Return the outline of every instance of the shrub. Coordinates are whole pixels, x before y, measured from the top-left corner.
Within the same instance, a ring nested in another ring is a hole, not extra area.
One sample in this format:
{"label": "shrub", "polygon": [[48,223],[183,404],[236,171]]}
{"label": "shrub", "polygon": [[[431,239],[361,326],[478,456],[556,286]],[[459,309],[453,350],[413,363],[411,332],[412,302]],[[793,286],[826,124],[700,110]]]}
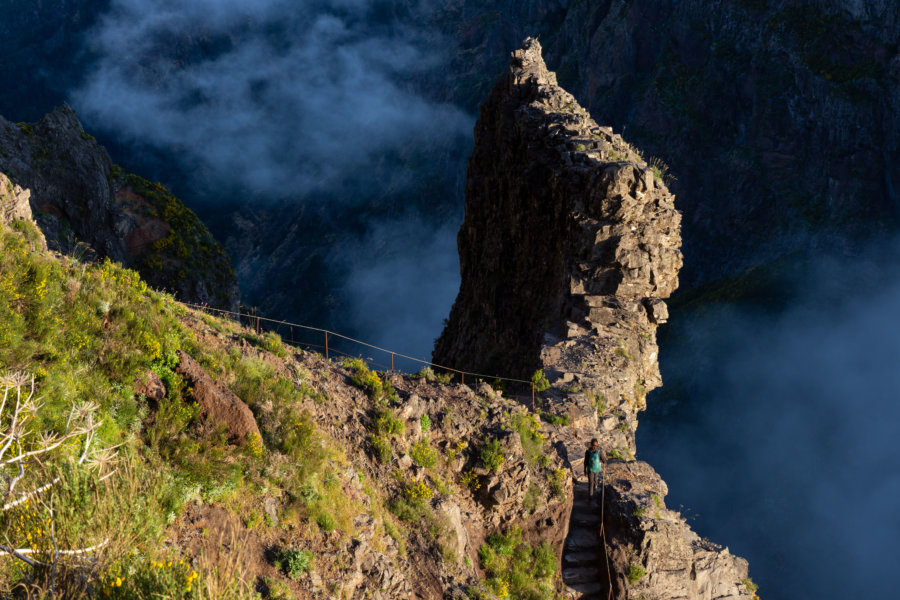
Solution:
{"label": "shrub", "polygon": [[336,523],[335,519],[331,514],[327,513],[322,513],[317,517],[316,521],[318,525],[324,532],[329,533],[336,528]]}
{"label": "shrub", "polygon": [[431,426],[431,422],[430,418],[428,414],[424,414],[420,417],[420,421],[421,431],[425,432],[429,431]]}
{"label": "shrub", "polygon": [[379,435],[372,435],[370,438],[370,443],[373,452],[378,461],[383,464],[386,464],[390,462],[393,456],[392,450],[389,441],[385,436]]}
{"label": "shrub", "polygon": [[527,490],[522,502],[522,508],[529,513],[532,513],[540,507],[542,503],[540,496],[541,492],[540,488],[533,484]]}
{"label": "shrub", "polygon": [[548,476],[548,480],[550,485],[551,491],[555,497],[561,500],[565,500],[565,495],[564,484],[566,480],[566,472],[561,469],[553,469]]}
{"label": "shrub", "polygon": [[437,450],[433,448],[427,438],[424,438],[412,446],[410,452],[410,456],[417,465],[427,468],[432,468],[437,465],[439,456]]}
{"label": "shrub", "polygon": [[524,541],[521,528],[515,527],[505,534],[495,534],[490,536],[485,544],[480,547],[478,552],[480,560],[487,576],[487,585],[497,597],[504,597],[552,600],[555,591],[553,581],[557,566],[557,561],[554,551],[546,541],[537,546],[532,546]]}
{"label": "shrub", "polygon": [[183,560],[175,560],[164,558],[149,560],[141,556],[127,555],[123,559],[114,561],[100,574],[99,597],[104,600],[130,600],[136,598],[168,598],[173,600],[200,599],[200,590],[193,585],[200,575]]}
{"label": "shrub", "polygon": [[545,437],[540,431],[540,422],[536,416],[530,413],[523,413],[513,415],[512,425],[518,431],[526,458],[531,464],[537,464],[544,455],[542,449]]}
{"label": "shrub", "polygon": [[386,408],[376,410],[372,423],[372,431],[377,435],[392,437],[402,436],[405,431],[405,424],[397,418],[393,410]]}
{"label": "shrub", "polygon": [[628,567],[626,573],[626,577],[630,583],[634,584],[646,575],[646,571],[639,565],[633,564]]}
{"label": "shrub", "polygon": [[469,488],[473,493],[480,488],[480,480],[477,474],[472,470],[467,470],[460,478],[460,483],[464,486]]}
{"label": "shrub", "polygon": [[382,399],[384,392],[384,385],[377,373],[370,369],[363,359],[354,358],[343,360],[342,366],[354,372],[351,378],[353,384],[367,391],[371,399],[375,401]]}
{"label": "shrub", "polygon": [[550,386],[549,380],[546,377],[543,370],[539,369],[532,375],[531,380],[534,386],[534,390],[539,393],[547,390]]}
{"label": "shrub", "polygon": [[299,549],[288,549],[280,551],[275,562],[276,567],[282,570],[286,575],[292,579],[296,579],[309,570],[312,566],[314,557],[312,553],[308,551]]}
{"label": "shrub", "polygon": [[433,370],[430,366],[425,366],[417,373],[411,376],[411,378],[420,378],[424,379],[430,382],[435,380],[435,374]]}
{"label": "shrub", "polygon": [[568,426],[571,420],[569,415],[556,415],[548,413],[542,413],[542,418],[551,424],[556,425],[564,426]]}
{"label": "shrub", "polygon": [[480,454],[480,459],[483,466],[490,471],[497,471],[505,460],[505,456],[499,442],[496,438],[491,438],[482,448]]}
{"label": "shrub", "polygon": [[403,484],[402,492],[403,498],[415,505],[420,505],[432,497],[432,493],[430,489],[423,481],[414,482],[410,481]]}

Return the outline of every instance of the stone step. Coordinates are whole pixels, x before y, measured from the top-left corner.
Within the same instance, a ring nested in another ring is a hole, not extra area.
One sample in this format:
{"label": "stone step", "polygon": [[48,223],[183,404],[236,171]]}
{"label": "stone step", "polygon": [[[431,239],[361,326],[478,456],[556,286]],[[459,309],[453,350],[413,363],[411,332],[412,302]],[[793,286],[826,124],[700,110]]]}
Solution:
{"label": "stone step", "polygon": [[594,527],[599,528],[601,521],[601,516],[599,512],[591,511],[593,512],[581,511],[577,511],[573,510],[572,522],[578,525],[589,527],[593,526]]}
{"label": "stone step", "polygon": [[581,499],[576,499],[573,503],[573,512],[578,513],[591,514],[595,512],[599,513],[601,507],[590,502],[586,497]]}
{"label": "stone step", "polygon": [[600,581],[589,581],[591,582],[579,583],[574,583],[568,584],[568,587],[577,592],[581,595],[581,598],[590,598],[594,597],[607,598],[608,586]]}
{"label": "stone step", "polygon": [[566,552],[572,552],[595,551],[600,547],[600,542],[598,532],[592,529],[578,528],[571,531],[566,539],[565,546]]}
{"label": "stone step", "polygon": [[594,568],[598,568],[602,563],[603,558],[601,553],[590,551],[583,551],[581,552],[574,552],[564,553],[562,562],[565,567],[571,567],[592,565]]}
{"label": "stone step", "polygon": [[573,567],[571,568],[563,568],[562,573],[563,580],[568,586],[573,586],[576,584],[587,584],[595,582],[598,580],[598,572],[596,568],[592,567]]}

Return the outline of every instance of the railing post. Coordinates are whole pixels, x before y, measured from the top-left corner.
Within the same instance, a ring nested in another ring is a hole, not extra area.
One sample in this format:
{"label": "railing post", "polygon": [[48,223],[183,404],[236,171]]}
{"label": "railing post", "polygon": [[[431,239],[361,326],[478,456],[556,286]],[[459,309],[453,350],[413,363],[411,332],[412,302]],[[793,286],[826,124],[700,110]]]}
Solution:
{"label": "railing post", "polygon": [[260,332],[260,318],[258,315],[256,321],[256,326],[257,334],[261,333]]}
{"label": "railing post", "polygon": [[464,386],[465,384],[465,373],[463,372],[461,372],[461,381]]}
{"label": "railing post", "polygon": [[535,384],[536,383],[532,382],[532,411],[536,410],[535,409]]}
{"label": "railing post", "polygon": [[394,368],[394,354],[392,351],[391,356],[391,371],[393,374]]}
{"label": "railing post", "polygon": [[329,332],[325,331],[325,355],[326,359],[329,359],[329,352],[328,337],[328,333]]}

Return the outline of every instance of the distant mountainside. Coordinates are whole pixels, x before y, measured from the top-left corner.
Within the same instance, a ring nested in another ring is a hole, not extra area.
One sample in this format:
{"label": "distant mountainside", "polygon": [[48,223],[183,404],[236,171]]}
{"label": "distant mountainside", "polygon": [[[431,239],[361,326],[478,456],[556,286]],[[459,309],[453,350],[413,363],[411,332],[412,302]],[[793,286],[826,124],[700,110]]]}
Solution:
{"label": "distant mountainside", "polygon": [[550,66],[557,71],[560,81],[597,120],[623,132],[647,154],[667,163],[675,179],[671,184],[685,215],[685,285],[721,278],[796,251],[815,251],[816,247],[853,251],[858,241],[896,231],[900,220],[897,191],[900,180],[900,69],[898,13],[895,2],[878,0],[850,3],[837,0],[749,0],[674,2],[668,0],[542,1],[485,3],[461,0],[445,3],[436,23],[456,41],[455,82],[444,89],[448,97],[472,107],[482,98],[487,74],[502,71],[510,48],[525,35],[539,35]]}
{"label": "distant mountainside", "polygon": [[11,123],[0,117],[0,173],[27,192],[34,213],[50,248],[68,254],[75,253],[114,260],[139,271],[144,280],[155,287],[173,292],[180,300],[206,303],[235,310],[240,303],[237,282],[228,257],[196,215],[164,187],[123,171],[111,162],[105,149],[84,131],[73,110],[65,104],[36,123]]}

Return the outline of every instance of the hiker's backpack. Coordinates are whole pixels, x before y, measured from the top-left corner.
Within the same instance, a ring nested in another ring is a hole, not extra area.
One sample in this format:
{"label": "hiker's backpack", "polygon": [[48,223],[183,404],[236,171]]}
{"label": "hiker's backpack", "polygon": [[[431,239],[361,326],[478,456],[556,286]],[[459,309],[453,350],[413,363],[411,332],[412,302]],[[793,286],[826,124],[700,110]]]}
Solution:
{"label": "hiker's backpack", "polygon": [[589,471],[593,473],[598,473],[602,471],[602,466],[599,451],[589,451]]}

